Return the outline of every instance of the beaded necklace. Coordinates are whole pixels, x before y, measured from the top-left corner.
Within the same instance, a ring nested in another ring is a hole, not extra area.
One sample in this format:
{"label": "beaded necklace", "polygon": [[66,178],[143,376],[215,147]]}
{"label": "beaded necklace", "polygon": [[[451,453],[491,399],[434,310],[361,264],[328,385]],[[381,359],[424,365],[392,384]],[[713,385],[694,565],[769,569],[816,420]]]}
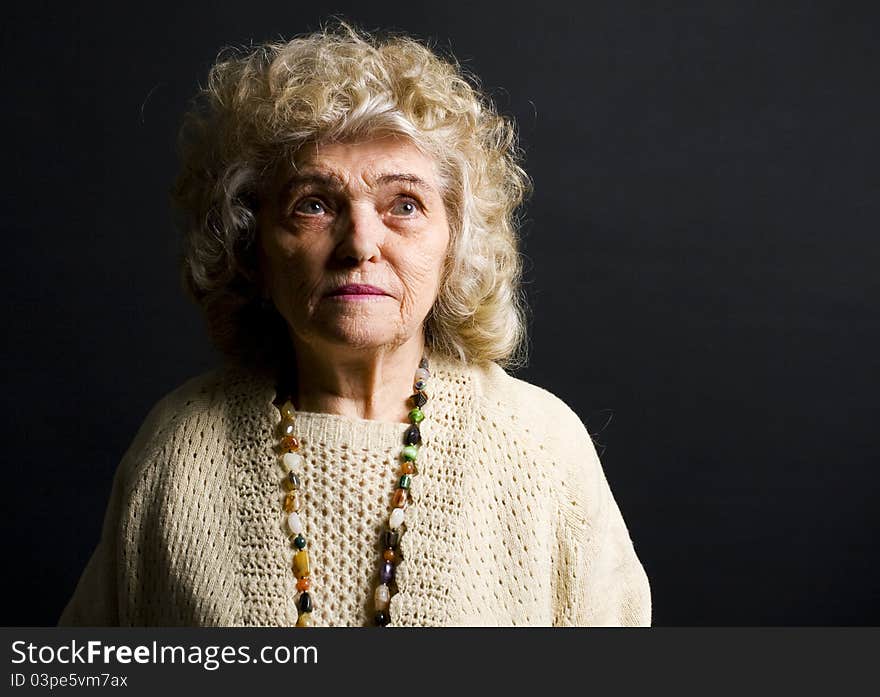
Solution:
{"label": "beaded necklace", "polygon": [[[412,476],[418,474],[415,463],[422,440],[419,425],[424,418],[421,408],[429,399],[424,391],[430,376],[427,358],[423,356],[415,373],[413,385],[414,392],[409,398],[411,409],[408,415],[410,425],[405,432],[397,487],[392,496],[387,528],[382,535],[383,551],[379,571],[379,582],[374,593],[374,625],[385,626],[390,622],[389,609],[396,566],[401,560],[399,544]],[[311,614],[313,609],[311,570],[304,523],[300,516],[302,483],[300,475],[305,458],[299,453],[300,443],[296,435],[296,413],[290,395],[281,406],[280,438],[281,450],[280,463],[285,473],[281,481],[285,492],[283,507],[291,542],[294,549],[292,568],[296,581],[298,615],[296,627],[312,626]]]}

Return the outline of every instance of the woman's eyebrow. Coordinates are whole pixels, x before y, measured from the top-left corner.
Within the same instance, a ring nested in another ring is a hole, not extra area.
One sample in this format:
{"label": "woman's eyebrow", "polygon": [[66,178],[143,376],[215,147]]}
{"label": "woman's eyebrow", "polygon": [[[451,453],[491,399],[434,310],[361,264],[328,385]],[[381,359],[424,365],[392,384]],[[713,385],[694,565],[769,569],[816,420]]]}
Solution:
{"label": "woman's eyebrow", "polygon": [[387,173],[377,177],[376,182],[383,185],[396,182],[403,182],[408,183],[417,188],[436,193],[436,189],[419,176],[409,173]]}
{"label": "woman's eyebrow", "polygon": [[[295,173],[287,182],[286,190],[290,191],[303,186],[311,184],[319,185],[334,191],[342,191],[345,187],[344,181],[337,175],[329,172],[306,172]],[[413,173],[399,172],[392,172],[378,175],[375,180],[376,185],[386,185],[397,182],[402,182],[426,191],[436,193],[436,189],[424,179]]]}
{"label": "woman's eyebrow", "polygon": [[286,190],[289,191],[310,184],[320,185],[332,190],[342,190],[344,187],[344,183],[341,178],[332,173],[316,172],[302,172],[296,174],[289,179],[286,186]]}

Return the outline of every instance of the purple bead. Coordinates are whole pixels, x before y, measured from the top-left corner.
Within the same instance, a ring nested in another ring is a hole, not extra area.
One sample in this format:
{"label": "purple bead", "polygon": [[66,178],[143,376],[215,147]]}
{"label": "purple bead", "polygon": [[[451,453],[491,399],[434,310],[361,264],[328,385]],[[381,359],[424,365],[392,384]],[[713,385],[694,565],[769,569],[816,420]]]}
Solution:
{"label": "purple bead", "polygon": [[392,582],[394,577],[394,565],[390,562],[385,561],[382,566],[380,572],[381,583],[388,584]]}

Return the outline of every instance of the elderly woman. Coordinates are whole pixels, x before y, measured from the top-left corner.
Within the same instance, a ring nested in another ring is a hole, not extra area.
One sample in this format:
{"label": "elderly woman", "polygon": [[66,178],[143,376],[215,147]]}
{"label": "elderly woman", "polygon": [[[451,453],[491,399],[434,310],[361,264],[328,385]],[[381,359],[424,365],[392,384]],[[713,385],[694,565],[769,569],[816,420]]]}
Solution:
{"label": "elderly woman", "polygon": [[344,24],[284,43],[267,44],[216,63],[182,129],[183,163],[174,194],[185,218],[184,284],[204,312],[211,337],[227,359],[221,368],[191,379],[160,400],[150,412],[116,471],[101,538],[60,620],[61,625],[199,625],[204,626],[649,625],[650,587],[586,429],[574,411],[552,394],[506,373],[523,360],[524,322],[515,213],[530,185],[520,166],[514,128],[457,65],[404,35],[381,39]]}

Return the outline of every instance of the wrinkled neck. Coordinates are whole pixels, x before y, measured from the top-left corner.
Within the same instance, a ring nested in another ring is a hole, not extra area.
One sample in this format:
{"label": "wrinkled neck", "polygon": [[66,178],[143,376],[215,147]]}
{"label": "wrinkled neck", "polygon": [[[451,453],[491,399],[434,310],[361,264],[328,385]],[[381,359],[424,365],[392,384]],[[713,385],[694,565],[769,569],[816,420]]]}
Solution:
{"label": "wrinkled neck", "polygon": [[293,401],[295,409],[300,412],[334,414],[353,418],[392,423],[405,423],[410,407],[408,397],[412,394],[414,375],[426,350],[421,336],[397,347],[372,350],[342,350],[337,352],[317,351],[307,346],[300,346],[292,359],[283,366],[282,391]]}

